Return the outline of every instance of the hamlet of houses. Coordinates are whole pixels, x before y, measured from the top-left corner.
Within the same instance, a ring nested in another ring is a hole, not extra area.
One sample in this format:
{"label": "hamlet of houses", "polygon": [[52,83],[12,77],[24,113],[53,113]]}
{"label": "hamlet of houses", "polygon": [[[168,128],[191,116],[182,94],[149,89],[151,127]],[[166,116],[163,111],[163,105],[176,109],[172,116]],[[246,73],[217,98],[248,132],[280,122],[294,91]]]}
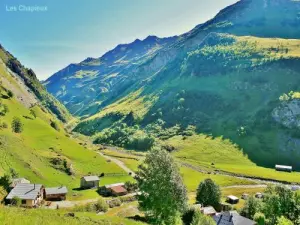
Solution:
{"label": "hamlet of houses", "polygon": [[[28,180],[24,178],[16,178],[18,179],[13,179],[10,185],[10,191],[6,198],[6,203],[10,204],[14,198],[19,198],[21,201],[21,205],[25,207],[37,207],[42,205],[43,200],[52,201],[59,201],[66,200],[67,195],[68,191],[66,186],[52,187],[46,187],[41,184],[33,184]],[[235,211],[230,211],[231,207],[229,206],[239,203],[239,198],[232,195],[228,195],[226,201],[228,203],[221,203],[221,212],[218,212],[211,206],[204,207],[200,204],[195,204],[194,207],[198,209],[205,215],[212,217],[217,225],[255,225],[257,224],[253,221],[240,215]],[[85,176],[80,179],[80,189],[97,189],[99,194],[103,196],[111,196],[116,197],[126,195],[128,194],[124,183],[119,183],[107,185],[100,187],[99,184],[100,178],[97,176],[90,176]],[[245,200],[250,196],[246,192],[240,197]],[[255,196],[257,198],[262,198],[264,197],[263,193],[256,193]],[[290,188],[294,191],[299,190],[299,186],[293,186]],[[139,193],[138,191],[137,193],[132,193],[137,196]]]}
{"label": "hamlet of houses", "polygon": [[[21,205],[25,207],[36,207],[41,205],[43,200],[52,201],[59,201],[66,200],[68,190],[66,186],[50,187],[46,187],[41,184],[33,184],[28,180],[24,178],[16,178],[11,181],[10,187],[10,191],[6,198],[6,203],[10,204],[15,197],[21,200]],[[129,194],[125,187],[125,183],[120,183],[108,185],[102,186],[104,187],[99,187],[99,183],[100,179],[98,176],[85,176],[80,179],[80,189],[99,189],[99,193],[105,196],[121,196]]]}

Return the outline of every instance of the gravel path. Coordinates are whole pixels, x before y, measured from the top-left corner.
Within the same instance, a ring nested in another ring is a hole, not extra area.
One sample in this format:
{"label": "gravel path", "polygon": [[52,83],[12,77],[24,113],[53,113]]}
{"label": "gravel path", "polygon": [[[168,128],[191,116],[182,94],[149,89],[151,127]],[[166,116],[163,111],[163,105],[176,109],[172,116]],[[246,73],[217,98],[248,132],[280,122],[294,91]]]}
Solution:
{"label": "gravel path", "polygon": [[121,161],[113,157],[109,156],[106,155],[100,152],[97,153],[100,154],[100,155],[108,160],[109,160],[115,163],[116,164],[126,172],[129,174],[131,174],[132,177],[135,177],[135,173],[129,168]]}

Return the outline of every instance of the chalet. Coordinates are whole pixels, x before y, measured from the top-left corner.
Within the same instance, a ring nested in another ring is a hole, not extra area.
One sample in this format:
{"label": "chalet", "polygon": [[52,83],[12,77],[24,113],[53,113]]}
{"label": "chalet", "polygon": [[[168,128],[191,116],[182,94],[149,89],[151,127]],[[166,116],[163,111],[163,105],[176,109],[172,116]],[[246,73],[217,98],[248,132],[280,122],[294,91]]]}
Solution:
{"label": "chalet", "polygon": [[216,215],[217,212],[216,211],[214,208],[215,207],[209,206],[208,207],[204,207],[199,210],[205,215],[208,216],[212,216]]}
{"label": "chalet", "polygon": [[99,184],[100,178],[97,176],[85,176],[81,178],[80,186],[82,189],[99,188]]}
{"label": "chalet", "polygon": [[34,207],[39,205],[44,198],[44,186],[40,184],[27,184],[19,183],[13,188],[7,196],[6,199],[10,203],[12,199],[16,197],[21,199],[22,201],[22,205],[28,207]]}
{"label": "chalet", "polygon": [[292,166],[280,165],[275,165],[275,169],[278,171],[291,172],[292,172]]}
{"label": "chalet", "polygon": [[46,200],[66,200],[66,196],[68,192],[67,188],[64,186],[60,186],[62,187],[55,187],[49,188],[45,188],[45,196]]}
{"label": "chalet", "polygon": [[229,195],[228,197],[227,195],[227,200],[226,201],[231,204],[237,204],[239,202],[239,198],[235,196],[231,195]]}
{"label": "chalet", "polygon": [[250,195],[245,193],[241,195],[243,196],[241,198],[245,200],[247,200],[249,196]]}
{"label": "chalet", "polygon": [[117,183],[115,184],[105,185],[99,189],[99,193],[105,196],[122,196],[128,194],[128,192],[125,188],[125,184],[123,183]]}
{"label": "chalet", "polygon": [[30,184],[30,181],[24,178],[14,178],[16,179],[12,179],[12,181],[9,187],[11,188],[9,189],[13,189],[17,184]]}
{"label": "chalet", "polygon": [[258,192],[255,194],[255,198],[262,199],[264,197],[262,193]]}
{"label": "chalet", "polygon": [[217,214],[213,216],[213,218],[217,225],[256,225],[256,222],[244,217],[239,215],[236,211],[228,211],[230,212],[225,212],[217,213]]}

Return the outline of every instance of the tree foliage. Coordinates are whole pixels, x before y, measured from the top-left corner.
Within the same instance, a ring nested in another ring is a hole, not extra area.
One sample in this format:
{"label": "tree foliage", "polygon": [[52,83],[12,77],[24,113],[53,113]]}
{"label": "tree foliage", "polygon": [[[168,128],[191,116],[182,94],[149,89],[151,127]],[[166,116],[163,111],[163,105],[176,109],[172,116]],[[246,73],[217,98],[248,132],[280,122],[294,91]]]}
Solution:
{"label": "tree foliage", "polygon": [[174,160],[166,151],[158,149],[153,149],[146,157],[144,164],[141,165],[137,174],[138,185],[142,195],[139,196],[139,204],[141,209],[145,212],[148,217],[154,219],[155,224],[166,224],[173,225],[178,218],[178,213],[182,213],[185,211],[187,202],[187,191]]}
{"label": "tree foliage", "polygon": [[16,133],[21,133],[23,130],[23,123],[22,123],[20,118],[16,117],[14,117],[12,121],[11,128],[12,126],[12,131]]}
{"label": "tree foliage", "polygon": [[216,224],[214,220],[210,217],[206,216],[203,214],[198,210],[196,210],[194,214],[193,219],[191,223],[191,225],[214,225]]}
{"label": "tree foliage", "polygon": [[202,204],[204,206],[212,206],[218,209],[221,198],[221,192],[219,187],[214,181],[210,179],[206,179],[200,183],[198,188],[197,191],[196,199],[198,203]]}

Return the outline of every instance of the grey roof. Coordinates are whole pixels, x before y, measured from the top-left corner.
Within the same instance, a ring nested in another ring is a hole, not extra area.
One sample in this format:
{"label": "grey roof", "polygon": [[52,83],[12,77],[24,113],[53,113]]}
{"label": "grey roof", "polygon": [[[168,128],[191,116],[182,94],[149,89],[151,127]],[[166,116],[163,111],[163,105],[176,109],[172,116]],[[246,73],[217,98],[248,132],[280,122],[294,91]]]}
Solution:
{"label": "grey roof", "polygon": [[12,181],[10,185],[10,187],[14,187],[18,184],[20,183],[29,184],[30,182],[30,181],[24,178],[14,178],[16,179],[12,179]]}
{"label": "grey roof", "polygon": [[59,187],[55,187],[49,188],[45,188],[45,191],[46,195],[61,194],[67,194],[68,192],[67,188],[65,187],[67,186],[63,186]]}
{"label": "grey roof", "polygon": [[122,183],[117,183],[115,184],[105,185],[105,188],[110,188],[118,186],[123,186],[126,184]]}
{"label": "grey roof", "polygon": [[213,218],[215,221],[217,225],[254,225],[257,223],[249,219],[239,215],[236,211],[231,211],[229,212],[224,212],[216,214]]}
{"label": "grey roof", "polygon": [[19,183],[13,188],[6,198],[7,199],[11,199],[15,197],[19,197],[20,199],[29,200],[33,200],[37,198],[37,197],[40,193],[40,191],[43,186],[40,184],[29,184]]}
{"label": "grey roof", "polygon": [[101,179],[97,176],[85,176],[81,178],[84,179],[86,181],[97,181]]}

